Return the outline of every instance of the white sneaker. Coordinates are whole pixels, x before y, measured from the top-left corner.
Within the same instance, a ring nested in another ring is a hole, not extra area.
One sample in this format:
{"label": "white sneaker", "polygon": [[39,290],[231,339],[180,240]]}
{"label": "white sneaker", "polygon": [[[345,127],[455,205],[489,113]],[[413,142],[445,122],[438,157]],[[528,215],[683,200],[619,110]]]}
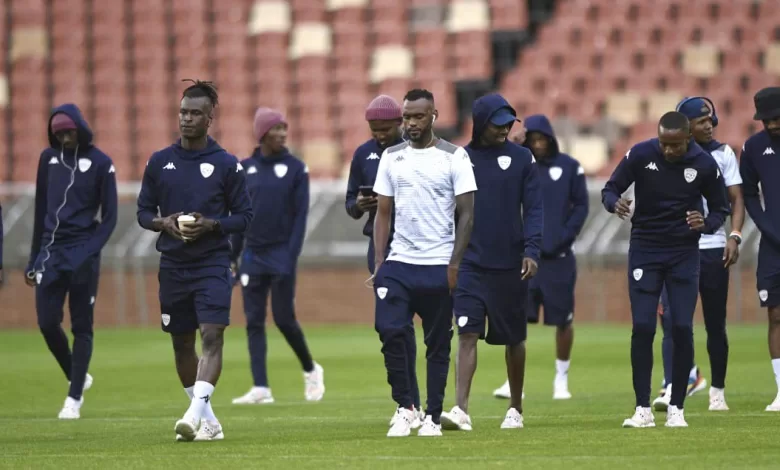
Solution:
{"label": "white sneaker", "polygon": [[501,425],[501,429],[521,429],[524,427],[524,423],[523,416],[514,408],[510,408],[507,412],[504,420]]}
{"label": "white sneaker", "polygon": [[636,407],[635,414],[631,418],[624,420],[623,425],[624,428],[640,428],[655,427],[654,415],[653,414],[651,408]]}
{"label": "white sneaker", "polygon": [[653,409],[660,412],[666,412],[670,404],[671,396],[671,383],[666,388],[662,394],[661,394],[653,401],[652,406]]}
{"label": "white sneaker", "polygon": [[573,398],[568,389],[568,380],[566,376],[561,377],[556,377],[554,381],[554,387],[553,400],[565,400]]}
{"label": "white sneaker", "polygon": [[426,415],[423,421],[421,426],[418,431],[417,435],[421,437],[435,437],[442,436],[441,424],[435,424],[432,420],[432,415]]}
{"label": "white sneaker", "polygon": [[320,365],[315,362],[313,371],[308,373],[304,372],[305,392],[305,397],[307,401],[320,401],[323,397],[325,392],[324,377],[324,370]]}
{"label": "white sneaker", "polygon": [[[425,417],[425,413],[421,410],[417,410],[417,409],[413,407],[413,420],[411,426],[411,430],[417,429],[421,426],[423,421]],[[395,423],[399,416],[396,409],[396,411],[389,422],[389,426],[392,427]]]}
{"label": "white sneaker", "polygon": [[393,424],[388,431],[387,437],[405,437],[410,435],[412,424],[415,418],[415,411],[399,407],[396,411],[396,417]]}
{"label": "white sneaker", "polygon": [[271,392],[271,389],[266,387],[253,387],[244,395],[236,398],[232,400],[232,404],[270,404],[275,402]]}
{"label": "white sneaker", "polygon": [[453,430],[472,431],[472,423],[469,415],[457,406],[454,406],[449,413],[444,411],[441,415],[441,427],[446,430]]}
{"label": "white sneaker", "polygon": [[[511,399],[511,392],[510,387],[508,379],[504,384],[493,392],[494,397],[498,398]],[[522,397],[524,399],[526,394],[523,392]]]}
{"label": "white sneaker", "polygon": [[780,412],[780,391],[777,396],[773,402],[765,408],[765,411],[776,412]]}
{"label": "white sneaker", "polygon": [[61,410],[58,415],[58,419],[63,419],[72,420],[80,418],[80,408],[84,402],[83,395],[82,398],[78,401],[70,397],[67,397]]}
{"label": "white sneaker", "polygon": [[198,433],[200,425],[200,420],[187,418],[186,416],[176,422],[174,430],[176,434],[181,436],[184,441],[193,441]]}
{"label": "white sneaker", "polygon": [[[82,392],[82,393],[88,390],[92,387],[93,381],[93,377],[88,373],[87,372],[85,379],[84,386]],[[69,380],[69,386],[71,382]]]}
{"label": "white sneaker", "polygon": [[665,425],[667,427],[689,427],[684,417],[684,410],[680,409],[676,406],[670,405],[667,411],[667,417]]}
{"label": "white sneaker", "polygon": [[203,419],[201,422],[200,428],[197,434],[194,439],[194,441],[209,441],[220,440],[224,439],[224,435],[221,426],[219,422],[211,422],[207,420]]}
{"label": "white sneaker", "polygon": [[725,398],[725,394],[723,389],[718,389],[711,387],[709,391],[709,411],[728,411],[729,409],[726,403]]}

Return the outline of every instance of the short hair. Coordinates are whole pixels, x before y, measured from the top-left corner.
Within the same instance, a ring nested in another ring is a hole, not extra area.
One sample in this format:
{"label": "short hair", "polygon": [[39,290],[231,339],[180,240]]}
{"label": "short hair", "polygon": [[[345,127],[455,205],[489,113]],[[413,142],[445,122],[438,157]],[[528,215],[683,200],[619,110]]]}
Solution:
{"label": "short hair", "polygon": [[682,113],[675,111],[671,111],[662,116],[659,121],[659,127],[669,130],[673,130],[690,131],[690,123],[687,117]]}
{"label": "short hair", "polygon": [[428,101],[434,102],[434,97],[432,93],[426,89],[413,89],[408,91],[404,97],[404,101],[415,101],[421,99],[430,100]]}
{"label": "short hair", "polygon": [[211,103],[212,107],[216,107],[218,104],[218,97],[217,88],[212,81],[204,81],[193,79],[183,79],[182,81],[188,81],[194,83],[182,92],[182,98],[186,97],[191,98],[207,97]]}

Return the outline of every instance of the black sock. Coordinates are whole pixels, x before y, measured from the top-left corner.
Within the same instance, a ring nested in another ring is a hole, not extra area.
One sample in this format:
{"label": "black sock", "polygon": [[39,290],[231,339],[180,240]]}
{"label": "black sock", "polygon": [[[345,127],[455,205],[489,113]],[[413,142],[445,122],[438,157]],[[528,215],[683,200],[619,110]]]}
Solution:
{"label": "black sock", "polygon": [[651,327],[639,325],[635,325],[632,330],[631,347],[631,360],[632,366],[633,384],[636,400],[636,406],[645,408],[650,407],[651,384],[653,361],[653,350],[652,346],[655,334],[655,330],[654,325]]}
{"label": "black sock", "polygon": [[90,330],[89,332],[81,332],[74,334],[72,361],[72,378],[68,396],[74,399],[79,400],[82,396],[84,385],[92,354],[93,348],[93,335]]}
{"label": "black sock", "polygon": [[670,405],[675,406],[682,409],[687,392],[688,381],[690,373],[690,366],[693,360],[693,336],[692,327],[688,326],[678,326],[676,325],[672,327],[672,332],[674,343],[674,350],[672,380],[672,393]]}
{"label": "black sock", "polygon": [[266,363],[267,349],[267,343],[265,325],[247,324],[247,331],[248,346],[249,350],[251,370],[253,378],[253,384],[257,387],[268,387],[268,383]]}
{"label": "black sock", "polygon": [[71,378],[72,358],[67,337],[61,326],[57,325],[58,326],[43,328],[40,330],[44,338],[49,349],[54,356],[69,382]]}
{"label": "black sock", "polygon": [[292,323],[284,324],[277,324],[277,326],[298,358],[305,373],[306,372],[312,372],[314,369],[313,361],[303,333],[297,321],[293,321]]}

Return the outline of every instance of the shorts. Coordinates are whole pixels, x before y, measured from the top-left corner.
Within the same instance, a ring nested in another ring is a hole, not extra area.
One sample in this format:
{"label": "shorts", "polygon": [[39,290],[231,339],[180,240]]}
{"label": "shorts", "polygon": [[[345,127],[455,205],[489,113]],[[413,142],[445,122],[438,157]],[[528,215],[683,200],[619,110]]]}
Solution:
{"label": "shorts", "polygon": [[[454,314],[459,334],[476,333],[489,344],[500,345],[516,345],[527,339],[527,319],[525,313],[528,290],[528,282],[522,280],[522,269],[506,270],[489,270],[471,267],[460,269],[454,297]],[[487,335],[485,335],[486,319],[487,317]]]}
{"label": "shorts", "polygon": [[566,257],[540,260],[537,275],[530,280],[529,287],[527,315],[529,323],[538,323],[540,307],[544,309],[544,325],[563,327],[573,323],[575,303],[574,297],[577,274],[576,257],[569,252]]}
{"label": "shorts", "polygon": [[229,325],[231,301],[233,286],[231,270],[227,267],[209,266],[210,267],[183,269],[160,269],[158,277],[160,286],[159,297],[161,308],[161,324],[163,331],[173,334],[181,334],[188,333],[198,330],[201,324]]}
{"label": "shorts", "polygon": [[759,249],[756,277],[759,301],[762,308],[772,308],[780,305],[780,251],[776,249],[768,243],[764,243],[762,239]]}

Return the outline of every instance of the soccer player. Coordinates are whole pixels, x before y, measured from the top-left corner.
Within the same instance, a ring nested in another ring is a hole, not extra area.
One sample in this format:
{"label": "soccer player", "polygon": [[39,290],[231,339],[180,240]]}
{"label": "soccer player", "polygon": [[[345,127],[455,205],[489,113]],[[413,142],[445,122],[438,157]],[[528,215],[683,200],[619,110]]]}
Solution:
{"label": "soccer player", "polygon": [[[477,363],[477,341],[482,338],[489,344],[504,345],[506,363],[512,399],[501,429],[523,428],[522,395],[525,367],[525,342],[527,334],[526,302],[528,291],[527,280],[536,275],[542,240],[543,218],[544,213],[542,196],[533,156],[530,151],[508,140],[509,133],[516,120],[516,112],[502,96],[491,93],[476,100],[472,107],[473,127],[471,140],[465,148],[474,166],[474,174],[479,191],[475,194],[474,225],[471,238],[462,263],[454,296],[454,315],[458,326],[459,340],[456,381],[456,406],[448,413],[442,413],[441,420],[444,429],[471,431],[472,423],[468,411],[470,390]],[[485,335],[486,317],[489,327]]]}
{"label": "soccer player", "polygon": [[[757,271],[757,289],[761,307],[767,309],[769,324],[768,341],[771,360],[779,393],[772,403],[766,407],[766,411],[780,412],[780,187],[777,183],[780,176],[780,162],[777,157],[780,152],[780,87],[768,87],[757,92],[754,97],[755,112],[754,119],[762,122],[765,129],[750,137],[743,146],[740,161],[740,170],[743,181],[745,205],[748,213],[761,233]],[[764,207],[760,204],[763,195]]]}
{"label": "soccer player", "polygon": [[[25,272],[27,285],[35,287],[36,310],[38,325],[48,347],[70,383],[69,390],[58,419],[79,419],[83,401],[83,392],[91,387],[93,379],[88,371],[93,349],[93,316],[98,284],[101,252],[116,227],[118,210],[115,168],[111,159],[94,145],[92,131],[76,104],[65,104],[54,108],[47,126],[49,145],[41,154],[37,170],[34,223],[29,262]],[[66,294],[68,298],[73,338],[72,353],[62,326]]]}
{"label": "soccer player", "polygon": [[[372,138],[356,149],[351,161],[345,204],[347,214],[355,220],[360,220],[367,211],[368,217],[362,233],[369,238],[367,257],[367,263],[370,274],[374,274],[374,252],[373,229],[377,204],[376,194],[369,190],[374,184],[381,156],[386,148],[397,145],[403,142],[401,129],[402,113],[400,105],[391,97],[386,95],[379,95],[370,102],[365,112],[365,118],[368,123]],[[407,325],[412,336],[406,337],[409,341],[407,348],[409,352],[409,378],[416,415],[412,429],[417,429],[424,418],[420,405],[420,397],[416,371],[416,344],[414,323]],[[388,240],[392,240],[393,230],[393,218],[391,214],[391,228]],[[389,424],[393,426],[397,414],[394,412]]]}
{"label": "soccer player", "polygon": [[[379,195],[374,231],[376,273],[373,281],[376,298],[375,327],[383,344],[382,350],[393,399],[398,405],[396,420],[387,433],[388,437],[408,436],[415,418],[413,398],[409,377],[410,352],[407,347],[411,333],[408,327],[416,311],[422,320],[427,363],[427,410],[417,436],[441,436],[440,419],[449,367],[452,331],[452,291],[456,286],[459,267],[468,244],[473,222],[474,193],[477,189],[469,157],[465,150],[435,136],[432,129],[437,115],[433,96],[428,90],[414,89],[406,94],[403,105],[403,122],[409,141],[386,149],[381,157],[373,190]],[[395,208],[395,230],[389,255],[385,258],[392,214]],[[459,216],[456,225],[455,210]]]}
{"label": "soccer player", "polygon": [[[707,337],[707,345],[712,373],[712,382],[709,393],[709,411],[728,411],[724,393],[728,354],[728,342],[726,332],[726,311],[729,283],[729,267],[737,262],[744,218],[744,202],[741,189],[742,180],[739,174],[739,165],[735,154],[731,147],[713,139],[713,129],[719,124],[714,104],[706,97],[694,97],[681,100],[676,109],[689,119],[694,140],[716,160],[728,192],[731,208],[731,220],[732,230],[727,239],[724,227],[719,227],[715,235],[702,234],[699,243],[701,265],[700,270],[699,289]],[[659,411],[665,411],[671,398],[672,364],[673,351],[672,324],[667,293],[665,288],[662,294],[663,313],[661,319],[663,330],[663,341],[664,389],[659,397],[654,400],[653,407]],[[688,397],[706,387],[706,380],[694,363],[689,376],[687,391]],[[704,201],[704,214],[707,215],[707,207]]]}
{"label": "soccer player", "polygon": [[247,323],[247,330],[253,386],[246,394],[233,400],[233,404],[261,404],[274,402],[267,376],[267,345],[265,325],[268,296],[270,291],[274,322],[300,361],[303,371],[305,400],[320,401],[325,393],[323,368],[313,360],[301,328],[296,319],[294,304],[297,262],[303,247],[309,204],[309,177],[307,165],[287,151],[286,144],[288,124],[280,112],[267,108],[258,108],[254,120],[254,130],[258,146],[251,157],[242,161],[252,205],[254,218],[246,233],[234,235],[232,242],[234,260],[241,255],[240,280]]}
{"label": "soccer player", "polygon": [[[544,231],[538,275],[530,280],[528,319],[530,323],[538,323],[540,306],[544,308],[544,324],[556,327],[556,372],[553,384],[553,399],[571,399],[568,387],[568,373],[573,342],[574,294],[577,274],[576,259],[571,248],[587,218],[589,202],[584,171],[577,160],[559,150],[553,128],[545,115],[531,115],[525,121],[526,139],[523,145],[532,151],[537,163],[544,202]],[[510,391],[506,384],[493,393],[498,397],[508,397]]]}
{"label": "soccer player", "polygon": [[[245,174],[237,158],[223,149],[208,133],[218,101],[217,91],[213,84],[196,80],[182,94],[179,112],[180,139],[172,145],[153,154],[147,163],[138,200],[137,220],[143,228],[160,233],[156,247],[161,253],[159,277],[162,330],[171,335],[177,373],[191,402],[184,416],[175,423],[176,439],[185,441],[223,439],[222,428],[212,409],[211,398],[221,373],[224,330],[229,323],[232,287],[229,234],[245,232],[252,218],[252,209],[246,188]],[[201,335],[202,357],[198,358],[196,351],[196,333],[199,329]],[[179,224],[176,220],[182,215],[191,215],[195,221]]]}
{"label": "soccer player", "polygon": [[[660,118],[657,137],[634,145],[618,165],[602,191],[602,201],[605,209],[623,219],[629,215],[631,200],[621,197],[631,184],[635,185],[636,206],[633,214],[628,266],[629,288],[633,325],[631,344],[631,357],[636,405],[635,415],[623,422],[623,427],[654,427],[655,423],[650,404],[651,380],[658,300],[665,283],[669,295],[674,351],[671,399],[666,422],[666,427],[687,427],[683,410],[688,374],[692,360],[693,344],[692,320],[698,296],[700,258],[698,244],[701,233],[714,233],[722,226],[729,210],[725,187],[717,164],[711,156],[692,140],[689,120],[680,112],[668,112]],[[708,216],[702,215],[702,195],[706,199],[709,210]]]}

